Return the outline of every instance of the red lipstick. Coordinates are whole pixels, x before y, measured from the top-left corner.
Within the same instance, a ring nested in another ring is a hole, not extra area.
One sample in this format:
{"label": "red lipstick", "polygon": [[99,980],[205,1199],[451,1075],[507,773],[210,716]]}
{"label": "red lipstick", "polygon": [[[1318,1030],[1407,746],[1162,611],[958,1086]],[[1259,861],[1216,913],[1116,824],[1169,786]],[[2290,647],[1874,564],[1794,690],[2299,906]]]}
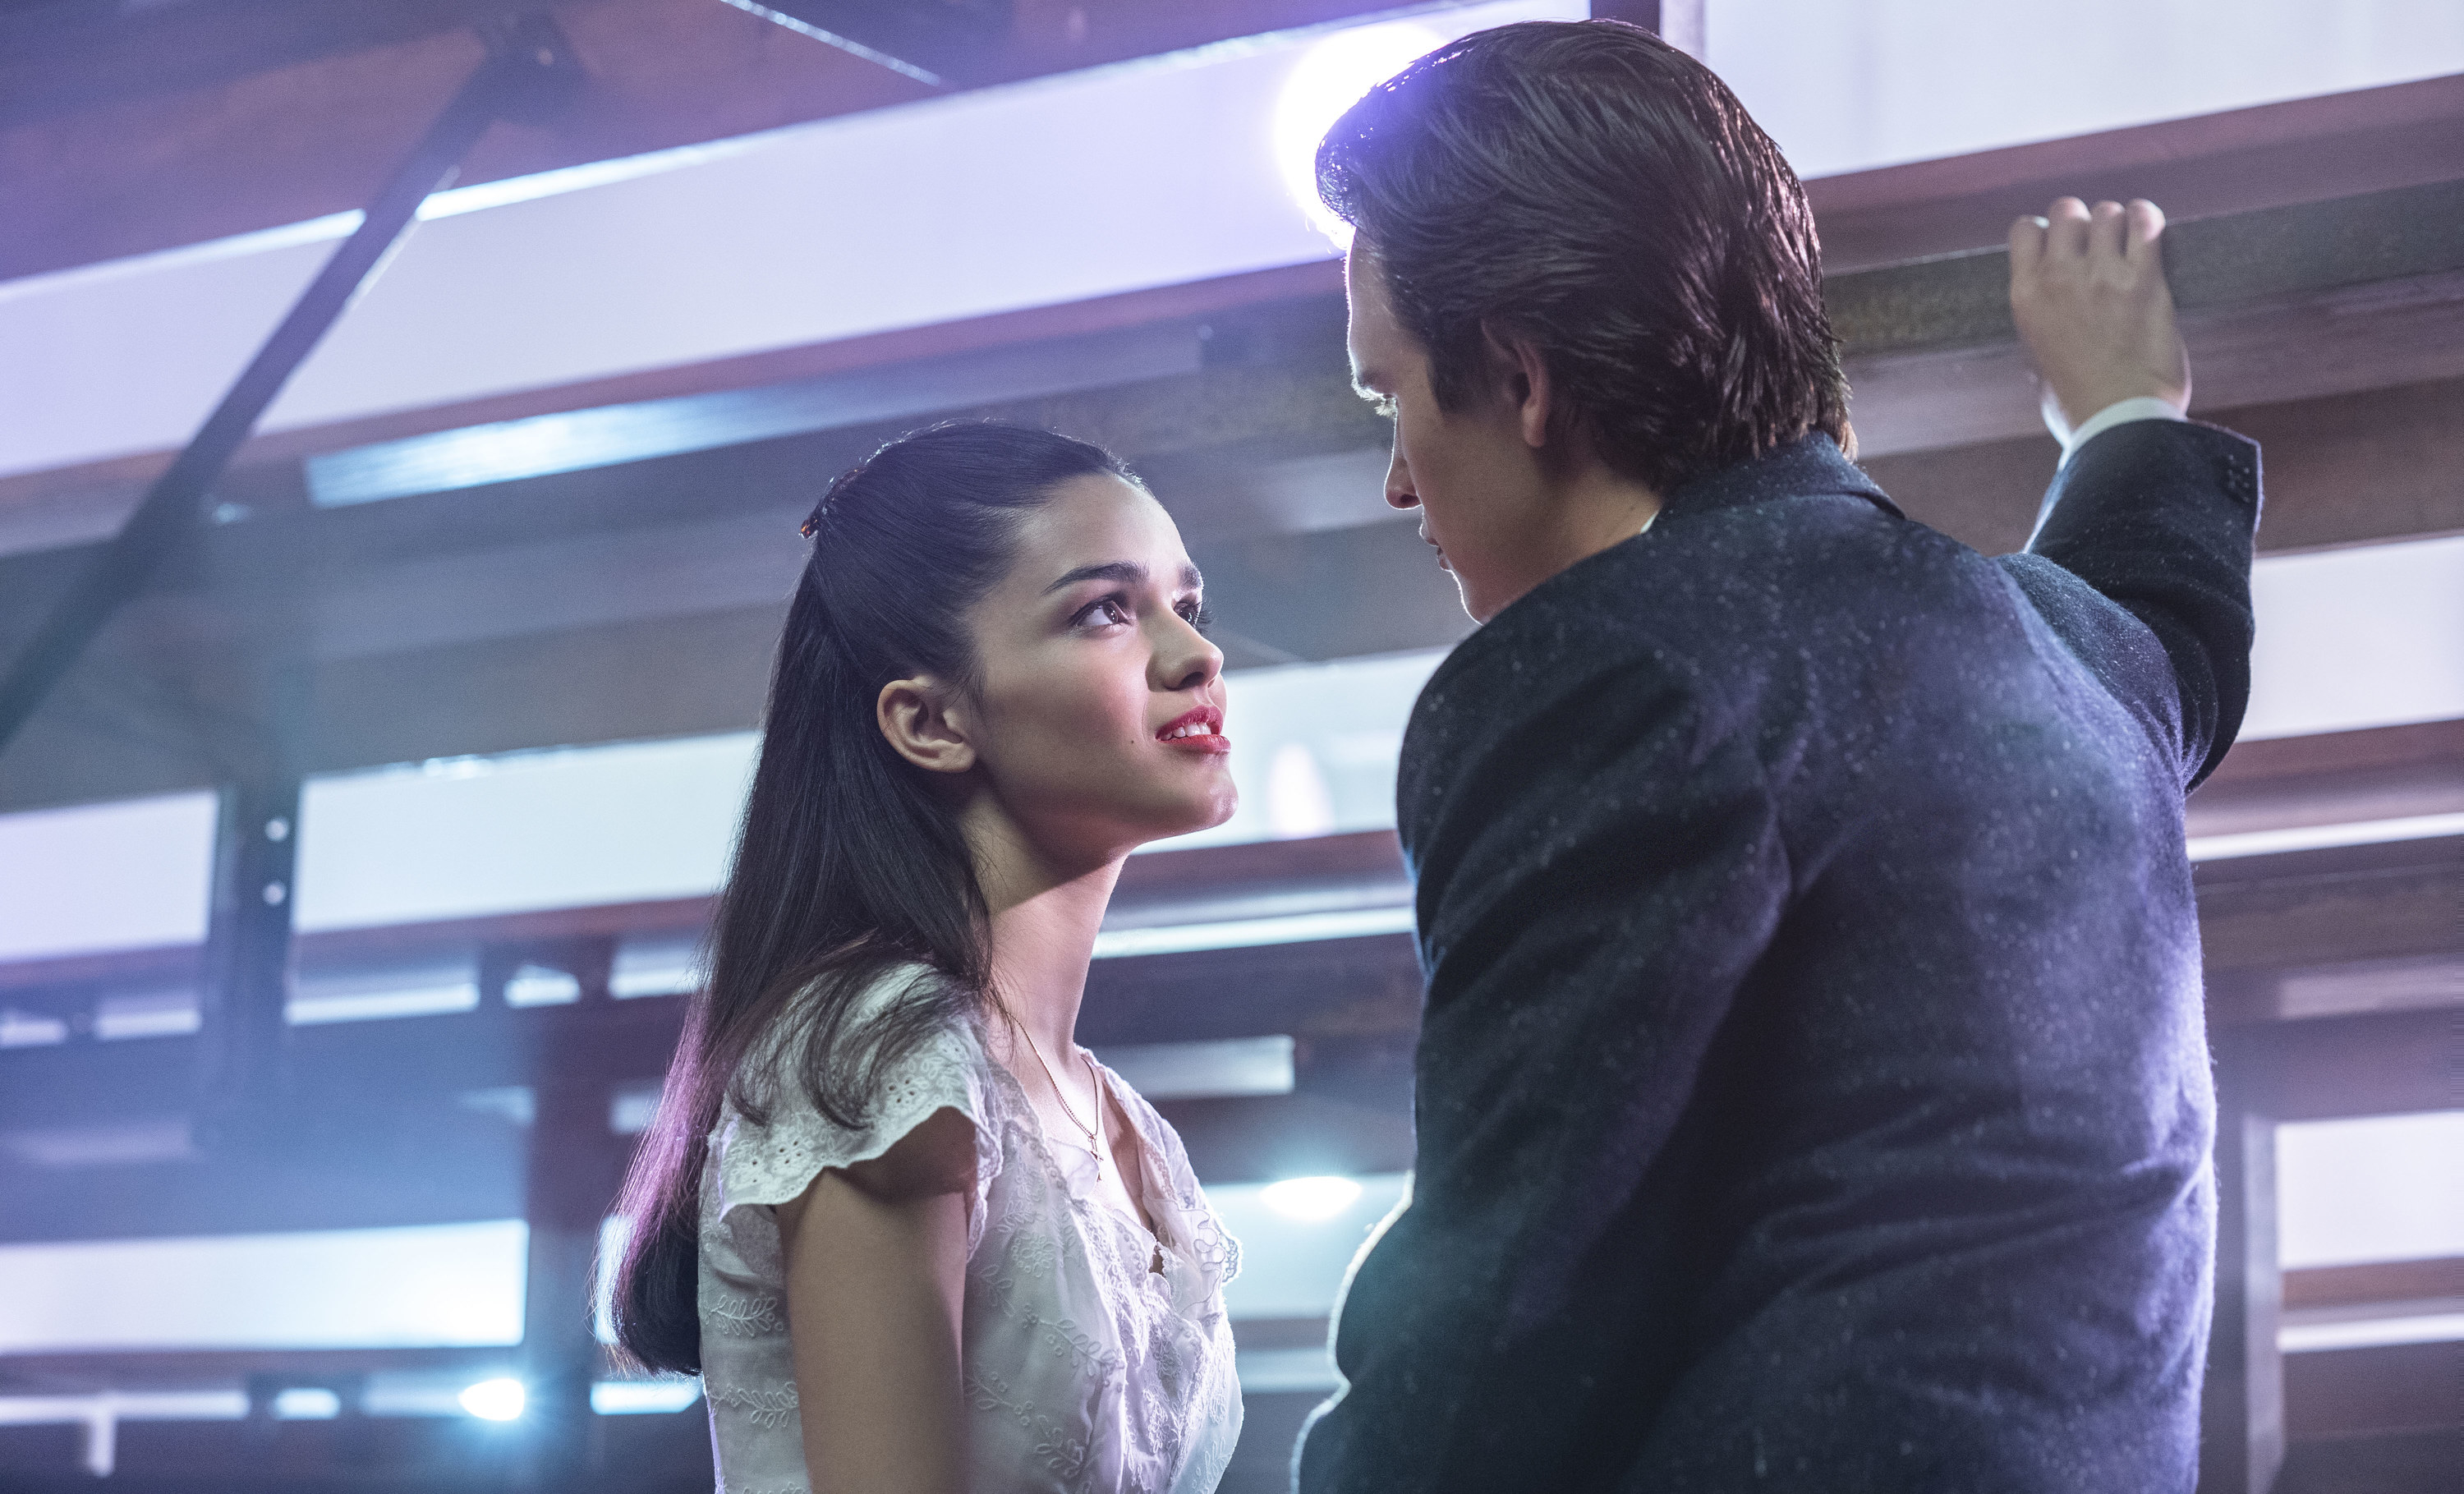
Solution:
{"label": "red lipstick", "polygon": [[1156,738],[1168,747],[1204,755],[1228,753],[1228,740],[1221,733],[1222,714],[1221,707],[1202,705],[1177,716],[1157,730]]}

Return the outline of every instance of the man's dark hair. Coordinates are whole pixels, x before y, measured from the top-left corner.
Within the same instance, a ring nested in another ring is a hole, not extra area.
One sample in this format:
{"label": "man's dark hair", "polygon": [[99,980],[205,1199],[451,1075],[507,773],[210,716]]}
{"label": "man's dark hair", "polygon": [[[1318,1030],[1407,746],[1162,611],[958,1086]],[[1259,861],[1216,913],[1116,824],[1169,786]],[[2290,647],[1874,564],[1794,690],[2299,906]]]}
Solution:
{"label": "man's dark hair", "polygon": [[1494,367],[1485,333],[1536,347],[1568,406],[1567,428],[1586,430],[1610,468],[1663,493],[1817,429],[1848,446],[1847,388],[1822,297],[1818,241],[1801,186],[1776,147],[1715,74],[1643,29],[1613,21],[1521,23],[1469,34],[1420,58],[1353,105],[1324,138],[1315,160],[1320,196],[1358,231],[1400,323],[1425,344],[1440,407],[1464,409]]}

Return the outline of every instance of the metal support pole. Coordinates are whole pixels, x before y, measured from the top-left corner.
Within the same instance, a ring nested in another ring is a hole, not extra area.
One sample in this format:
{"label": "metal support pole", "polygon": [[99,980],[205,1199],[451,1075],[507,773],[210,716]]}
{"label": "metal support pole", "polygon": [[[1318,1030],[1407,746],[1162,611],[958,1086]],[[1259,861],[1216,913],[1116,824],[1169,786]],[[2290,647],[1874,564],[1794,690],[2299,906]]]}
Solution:
{"label": "metal support pole", "polygon": [[581,77],[568,45],[550,17],[524,15],[490,34],[491,55],[458,91],[399,170],[365,209],[362,225],[334,253],[187,446],[43,624],[0,682],[0,750],[10,741],[120,607],[140,593],[164,560],[197,528],[202,502],[266,409],[413,220],[421,202],[449,180],[473,143],[498,118],[533,115],[568,98]]}
{"label": "metal support pole", "polygon": [[525,1209],[530,1230],[523,1348],[530,1436],[522,1485],[540,1494],[561,1494],[599,1486],[604,1458],[589,1395],[603,1357],[593,1330],[592,1279],[602,1221],[612,1208],[626,1160],[625,1143],[609,1131],[610,1091],[604,1082],[556,1078],[543,1067],[537,1075]]}
{"label": "metal support pole", "polygon": [[222,790],[211,906],[200,993],[201,1019],[196,1138],[205,1149],[221,1150],[256,1141],[278,1114],[284,1086],[281,1066],[285,1032],[301,776],[301,735],[306,714],[304,669],[285,670],[275,688],[263,691],[256,754]]}
{"label": "metal support pole", "polygon": [[2202,1414],[2202,1456],[2197,1494],[2269,1494],[2281,1468],[2285,1451],[2282,1360],[2278,1341],[2281,1312],[2272,1090],[2271,1032],[2229,1029],[2215,1034],[2218,1113],[2214,1165],[2219,1211],[2214,1276],[2214,1307]]}

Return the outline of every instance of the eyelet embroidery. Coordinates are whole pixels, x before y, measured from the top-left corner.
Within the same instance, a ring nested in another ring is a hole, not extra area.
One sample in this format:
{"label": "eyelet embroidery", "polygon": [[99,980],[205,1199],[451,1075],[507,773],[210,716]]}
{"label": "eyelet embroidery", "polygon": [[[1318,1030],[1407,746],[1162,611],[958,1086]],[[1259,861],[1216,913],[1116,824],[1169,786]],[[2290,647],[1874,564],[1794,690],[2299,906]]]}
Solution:
{"label": "eyelet embroidery", "polygon": [[[1000,1424],[979,1423],[979,1442],[1019,1487],[1059,1492],[1120,1479],[1122,1488],[1164,1488],[1180,1467],[1221,1469],[1239,1421],[1240,1400],[1220,1286],[1238,1267],[1239,1251],[1208,1206],[1169,1125],[1114,1075],[1106,1077],[1132,1122],[1155,1228],[1069,1192],[1014,1077],[985,1055],[979,1031],[963,1027],[924,1044],[886,1078],[866,1126],[852,1131],[825,1123],[787,1086],[768,1127],[754,1128],[731,1109],[722,1113],[704,1180],[702,1301],[707,1381],[724,1487],[769,1486],[803,1471],[775,1220],[768,1206],[800,1196],[821,1169],[873,1157],[945,1105],[974,1122],[979,1179],[969,1217],[968,1319],[988,1311],[1009,1326],[989,1341],[1014,1345],[1015,1363],[980,1363],[971,1346],[963,1381],[972,1414]],[[1068,1302],[1101,1304],[1101,1316],[1071,1315]],[[1098,1439],[1088,1415],[1116,1429]]]}

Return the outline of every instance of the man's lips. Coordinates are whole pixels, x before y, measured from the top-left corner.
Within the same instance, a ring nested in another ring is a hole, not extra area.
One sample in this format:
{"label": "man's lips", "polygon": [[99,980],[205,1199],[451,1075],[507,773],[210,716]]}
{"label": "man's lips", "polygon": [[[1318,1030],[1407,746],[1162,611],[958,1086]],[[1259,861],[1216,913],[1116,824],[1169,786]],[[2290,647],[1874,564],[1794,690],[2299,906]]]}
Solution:
{"label": "man's lips", "polygon": [[1441,569],[1451,572],[1451,567],[1442,546],[1431,537],[1424,522],[1419,530],[1419,536],[1423,541],[1438,551],[1438,561]]}
{"label": "man's lips", "polygon": [[1228,739],[1221,734],[1222,713],[1219,706],[1203,705],[1180,714],[1157,730],[1156,738],[1167,745],[1180,750],[1208,754],[1229,752]]}

